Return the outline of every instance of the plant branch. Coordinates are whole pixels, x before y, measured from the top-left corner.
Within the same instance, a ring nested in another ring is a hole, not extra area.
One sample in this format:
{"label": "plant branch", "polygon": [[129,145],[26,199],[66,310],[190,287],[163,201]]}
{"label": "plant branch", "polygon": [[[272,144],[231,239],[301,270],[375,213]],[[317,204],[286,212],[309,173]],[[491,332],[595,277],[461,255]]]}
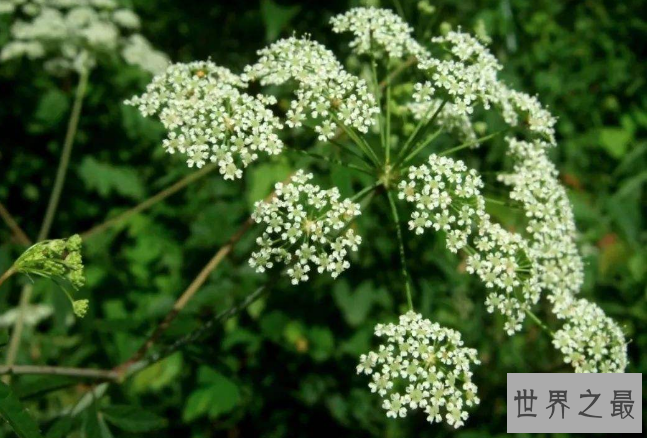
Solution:
{"label": "plant branch", "polygon": [[226,310],[219,313],[203,324],[197,329],[181,337],[168,346],[155,353],[150,354],[147,358],[143,358],[139,362],[131,364],[125,374],[129,376],[134,374],[183,348],[183,347],[192,343],[198,340],[212,330],[215,324],[225,321],[234,316],[264,295],[267,291],[267,287],[264,285],[258,288],[239,303]]}
{"label": "plant branch", "polygon": [[401,63],[398,67],[394,69],[392,73],[390,74],[379,84],[381,88],[384,88],[387,84],[392,82],[395,78],[405,71],[405,70],[413,65],[417,62],[417,58],[415,56],[411,56],[406,60]]}
{"label": "plant branch", "polygon": [[89,238],[96,234],[100,233],[113,226],[147,209],[169,197],[181,190],[187,186],[210,173],[217,168],[217,163],[212,163],[195,172],[191,173],[180,180],[137,205],[106,221],[80,234],[83,239]]}
{"label": "plant branch", "polygon": [[538,326],[552,337],[554,337],[554,332],[547,327],[536,315],[535,313],[528,309],[526,309],[525,312]]}
{"label": "plant branch", "polygon": [[299,149],[289,149],[307,156],[313,158],[323,160],[332,164],[363,172],[364,173],[373,176],[376,174],[369,169],[350,163],[344,163],[343,161],[328,157],[318,154]]}
{"label": "plant branch", "polygon": [[426,115],[431,111],[432,107],[431,105],[429,109],[425,115],[419,122],[412,133],[409,137],[400,151],[397,159],[394,166],[397,166],[404,160],[407,155],[409,146],[413,143],[418,133],[423,127],[431,124],[436,118],[449,100],[445,99],[438,107],[434,112],[431,117],[427,119]]}
{"label": "plant branch", "polygon": [[413,305],[410,281],[409,273],[408,273],[405,254],[404,245],[398,212],[391,190],[387,190],[387,195],[395,224],[399,247],[399,253],[401,261],[402,274],[405,282],[405,291],[408,304],[410,310],[413,310]]}
{"label": "plant branch", "polygon": [[[43,221],[36,240],[38,242],[47,238],[59,203],[68,168],[74,141],[77,131],[82,108],[83,100],[85,95],[90,72],[89,68],[84,68],[80,73],[72,109],[68,123],[68,125],[53,187]],[[6,365],[10,367],[14,365],[19,348],[24,324],[25,313],[30,301],[33,288],[28,284],[23,287],[21,294],[18,316],[16,322],[11,338],[6,358]]]}
{"label": "plant branch", "polygon": [[77,131],[84,98],[87,86],[90,71],[85,67],[80,73],[74,101],[69,121],[62,151],[52,191],[44,218],[38,235],[37,242],[46,239],[49,233],[60,199],[68,168],[74,141]]}
{"label": "plant branch", "polygon": [[103,380],[114,380],[118,377],[117,373],[112,370],[108,370],[84,368],[59,367],[51,366],[23,365],[14,365],[12,366],[0,366],[0,375],[8,374],[11,375],[51,375],[75,377]]}
{"label": "plant branch", "polygon": [[11,267],[0,276],[0,286],[10,277],[15,273],[16,273],[16,269],[15,265],[12,265]]}
{"label": "plant branch", "polygon": [[502,133],[507,131],[509,129],[504,129],[488,135],[471,141],[466,142],[453,148],[447,150],[440,153],[441,157],[475,145],[492,138]]}
{"label": "plant branch", "polygon": [[30,246],[32,243],[27,235],[18,224],[14,218],[0,201],[0,216],[4,221],[16,237],[18,242],[26,246]]}
{"label": "plant branch", "polygon": [[188,287],[176,301],[170,311],[143,344],[130,358],[114,369],[122,377],[129,367],[139,361],[145,356],[148,351],[160,338],[180,312],[207,280],[209,276],[220,264],[223,260],[232,250],[236,244],[254,223],[250,216],[224,246],[222,246],[197,275]]}

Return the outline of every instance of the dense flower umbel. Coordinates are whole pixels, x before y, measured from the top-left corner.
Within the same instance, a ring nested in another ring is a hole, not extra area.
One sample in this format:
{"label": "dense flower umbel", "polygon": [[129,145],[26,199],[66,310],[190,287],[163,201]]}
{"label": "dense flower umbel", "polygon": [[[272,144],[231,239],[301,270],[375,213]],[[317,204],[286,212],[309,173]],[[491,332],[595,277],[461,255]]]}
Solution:
{"label": "dense flower umbel", "polygon": [[558,172],[546,153],[547,144],[539,140],[529,142],[508,138],[509,154],[514,159],[513,172],[499,176],[499,180],[512,187],[509,198],[520,203],[529,219],[526,230],[529,236],[529,250],[533,255],[540,274],[540,284],[550,293],[549,297],[556,305],[556,313],[560,314],[560,307],[564,301],[559,298],[566,294],[575,294],[579,291],[583,281],[583,265],[576,246],[576,229],[572,209],[565,190],[558,180]]}
{"label": "dense flower umbel", "polygon": [[74,235],[67,239],[48,240],[36,243],[29,248],[18,258],[14,264],[16,271],[27,275],[35,275],[48,278],[58,283],[69,296],[74,308],[74,313],[81,318],[85,315],[88,305],[88,300],[73,300],[66,289],[66,283],[76,290],[83,286],[85,282],[81,252],[82,241],[80,235]]}
{"label": "dense flower umbel", "polygon": [[497,72],[502,68],[496,59],[477,39],[466,33],[451,31],[447,35],[433,38],[432,41],[448,51],[451,56],[447,59],[440,59],[430,56],[419,63],[419,68],[425,72],[429,79],[417,85],[414,97],[417,101],[429,100],[432,96],[451,101],[454,105],[455,113],[461,115],[471,114],[475,103],[480,102],[487,108],[496,100],[492,84],[496,82]]}
{"label": "dense flower umbel", "polygon": [[239,77],[228,70],[209,61],[184,64],[175,64],[169,67],[164,74],[155,77],[143,95],[133,98],[127,103],[138,107],[145,116],[157,114],[169,133],[163,147],[170,153],[179,152],[186,155],[188,167],[201,167],[208,161],[217,163],[224,179],[242,178],[242,169],[258,158],[258,151],[273,155],[281,152],[283,145],[276,132],[283,126],[268,107],[276,102],[275,97],[259,95],[254,97],[241,91],[246,85]]}
{"label": "dense flower umbel", "polygon": [[46,58],[45,68],[55,73],[63,73],[73,69],[80,71],[92,65],[98,60],[108,55],[121,53],[126,62],[135,65],[154,74],[164,70],[169,62],[165,55],[153,49],[144,37],[136,33],[140,26],[140,19],[132,10],[120,8],[114,0],[28,0],[17,2],[5,2],[0,9],[0,13],[14,13],[16,18],[11,28],[11,41],[7,43],[0,54],[0,61],[23,56],[32,59]]}
{"label": "dense flower umbel", "polygon": [[419,57],[425,53],[425,49],[412,37],[413,29],[395,13],[387,9],[359,7],[351,9],[347,12],[336,16],[330,20],[335,33],[352,32],[355,37],[349,45],[356,53],[362,55],[366,54],[377,57],[387,56],[391,58],[401,58],[405,56],[412,55]]}
{"label": "dense flower umbel", "polygon": [[[445,112],[458,120],[472,114],[474,106],[479,102],[488,110],[493,103],[499,107],[505,121],[509,124],[515,126],[522,124],[532,133],[540,135],[548,141],[551,145],[555,143],[554,132],[555,118],[540,103],[537,98],[511,89],[497,78],[498,72],[502,67],[486,46],[474,36],[458,31],[450,31],[447,35],[433,38],[432,42],[440,46],[443,56],[439,59],[428,53],[418,65],[426,74],[429,80],[416,84],[413,99],[414,103],[421,104],[435,100],[448,101],[450,105]],[[470,132],[464,125],[464,118],[461,124],[463,132]],[[424,106],[412,107],[419,112]]]}
{"label": "dense flower umbel", "polygon": [[583,299],[574,301],[564,311],[566,322],[562,328],[555,333],[553,343],[564,355],[564,361],[571,364],[577,372],[592,372],[615,373],[624,372],[627,363],[626,350],[626,343],[622,329],[595,304]]}
{"label": "dense flower umbel", "polygon": [[295,92],[297,98],[292,101],[287,116],[286,124],[290,127],[299,127],[306,118],[311,117],[314,121],[320,140],[331,139],[335,134],[336,128],[341,124],[365,133],[375,121],[375,116],[379,111],[374,97],[368,90],[366,82],[346,72],[333,53],[320,44],[305,38],[290,37],[277,42],[259,51],[260,58],[256,64],[246,67],[244,77],[249,80],[260,80],[261,85],[279,85],[291,80],[295,81],[298,85]]}
{"label": "dense flower umbel", "polygon": [[462,426],[469,416],[466,408],[479,404],[476,385],[471,381],[472,375],[470,367],[479,363],[476,350],[464,347],[460,333],[431,322],[413,311],[400,316],[398,324],[378,324],[375,329],[376,336],[384,339],[378,350],[362,355],[357,370],[358,374],[371,375],[372,380],[369,384],[370,392],[378,393],[383,399],[383,407],[390,418],[405,417],[409,410],[419,409],[424,410],[430,423],[445,421],[456,428]]}
{"label": "dense flower umbel", "polygon": [[480,192],[484,184],[474,169],[468,169],[462,161],[431,154],[427,165],[411,166],[406,179],[399,184],[399,198],[416,205],[408,227],[419,235],[432,226],[436,231],[445,231],[447,248],[454,253],[463,248],[468,250],[467,271],[477,275],[490,291],[486,300],[488,311],[492,312],[496,309],[506,317],[505,329],[508,335],[520,330],[528,306],[538,301],[540,290],[537,273],[527,243],[520,235],[506,231],[500,225],[492,223],[485,211],[485,201]]}
{"label": "dense flower umbel", "polygon": [[252,218],[258,223],[264,223],[266,227],[262,235],[256,240],[260,248],[250,258],[250,265],[260,273],[272,267],[276,261],[288,266],[287,272],[294,285],[308,280],[313,267],[320,273],[329,272],[334,279],[351,265],[347,259],[348,251],[356,251],[361,241],[361,237],[348,227],[351,221],[360,214],[360,206],[347,199],[342,200],[339,192],[336,188],[325,190],[308,182],[314,177],[299,170],[287,184],[277,183],[275,187],[275,196],[269,201],[260,201],[256,203]]}
{"label": "dense flower umbel", "polygon": [[504,326],[507,334],[511,335],[520,330],[527,310],[539,301],[541,289],[538,283],[538,275],[536,265],[530,254],[526,241],[521,235],[507,231],[498,224],[492,223],[486,214],[478,223],[478,234],[473,241],[474,248],[467,259],[467,272],[477,274],[489,291],[486,302],[488,312],[499,311],[506,319]]}
{"label": "dense flower umbel", "polygon": [[432,227],[437,231],[443,231],[447,233],[447,245],[451,252],[456,252],[466,245],[475,219],[484,215],[485,204],[479,191],[484,186],[480,177],[474,169],[468,170],[462,161],[432,154],[428,160],[428,165],[412,166],[408,168],[408,178],[399,183],[399,198],[415,204],[415,210],[412,214],[409,223],[409,228],[417,234],[422,234],[424,230]]}

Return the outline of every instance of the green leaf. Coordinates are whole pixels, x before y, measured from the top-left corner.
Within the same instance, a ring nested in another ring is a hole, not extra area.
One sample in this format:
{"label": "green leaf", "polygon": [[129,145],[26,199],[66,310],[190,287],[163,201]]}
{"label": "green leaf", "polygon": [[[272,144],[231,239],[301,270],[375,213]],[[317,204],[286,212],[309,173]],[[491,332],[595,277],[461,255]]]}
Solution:
{"label": "green leaf", "polygon": [[65,416],[54,423],[47,433],[45,438],[64,438],[68,436],[71,429],[74,423],[74,418],[70,416]]}
{"label": "green leaf", "polygon": [[118,428],[127,432],[136,433],[148,432],[161,429],[166,426],[166,420],[152,413],[135,406],[125,405],[112,405],[102,409],[102,413],[106,420]]}
{"label": "green leaf", "polygon": [[633,139],[633,135],[631,131],[618,127],[605,127],[600,130],[599,139],[601,145],[613,158],[621,158],[626,152],[630,143]]}
{"label": "green leaf", "polygon": [[122,196],[136,200],[142,200],[145,194],[145,189],[138,173],[133,168],[103,163],[98,161],[92,157],[90,156],[84,158],[79,168],[79,175],[89,189],[96,190],[102,197],[106,197],[114,192]]}
{"label": "green leaf", "polygon": [[68,115],[69,99],[65,93],[56,88],[51,88],[40,98],[30,126],[30,131],[34,133],[42,132],[55,126]]}
{"label": "green leaf", "polygon": [[158,391],[175,381],[181,370],[183,362],[181,353],[178,352],[158,362],[138,373],[133,377],[131,386],[135,392],[154,391]]}
{"label": "green leaf", "polygon": [[309,328],[308,337],[310,344],[310,353],[314,360],[319,361],[324,361],[330,358],[334,352],[335,346],[333,334],[330,329],[326,327],[317,326]]}
{"label": "green leaf", "polygon": [[274,40],[279,36],[281,32],[298,13],[300,10],[300,6],[282,6],[271,0],[261,0],[261,13],[265,27],[266,33],[266,41],[270,42]]}
{"label": "green leaf", "polygon": [[189,422],[195,419],[208,414],[212,419],[232,411],[240,402],[240,393],[236,384],[216,371],[208,367],[202,366],[198,371],[198,382],[202,387],[192,392],[187,401],[183,414],[183,420]]}
{"label": "green leaf", "polygon": [[36,423],[27,412],[8,386],[0,382],[0,414],[9,424],[15,433],[21,438],[42,438],[41,433]]}
{"label": "green leaf", "polygon": [[85,412],[85,416],[83,428],[83,438],[103,438],[101,428],[99,422],[98,413],[96,408],[96,404],[93,403]]}
{"label": "green leaf", "polygon": [[190,422],[197,418],[202,416],[207,413],[211,400],[211,394],[207,387],[192,392],[186,402],[182,417],[184,422]]}
{"label": "green leaf", "polygon": [[347,281],[340,281],[335,283],[333,291],[333,296],[338,307],[342,310],[344,318],[350,326],[358,326],[363,323],[372,307],[375,300],[375,291],[371,282],[364,282],[357,288],[355,292],[351,292]]}
{"label": "green leaf", "polygon": [[78,382],[78,379],[65,376],[43,376],[31,381],[21,382],[15,386],[14,391],[16,396],[20,399],[32,398],[38,396],[63,388],[68,387]]}
{"label": "green leaf", "polygon": [[291,172],[291,168],[287,164],[281,163],[267,163],[261,165],[255,166],[249,170],[248,174],[249,182],[249,188],[247,191],[247,202],[251,208],[255,202],[263,199],[271,193],[275,183],[285,180]]}

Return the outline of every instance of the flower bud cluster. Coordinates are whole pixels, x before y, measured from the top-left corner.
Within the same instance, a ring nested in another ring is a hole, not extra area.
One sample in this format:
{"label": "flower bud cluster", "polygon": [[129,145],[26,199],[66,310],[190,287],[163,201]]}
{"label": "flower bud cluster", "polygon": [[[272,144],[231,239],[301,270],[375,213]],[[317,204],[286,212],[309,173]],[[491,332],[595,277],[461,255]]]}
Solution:
{"label": "flower bud cluster", "polygon": [[357,250],[362,238],[348,225],[360,214],[360,206],[348,199],[342,200],[339,192],[336,188],[325,190],[309,182],[314,177],[299,170],[287,184],[279,183],[275,184],[275,196],[269,201],[260,201],[256,203],[252,218],[258,223],[263,223],[266,227],[261,237],[256,240],[260,248],[252,254],[249,263],[258,272],[262,272],[273,267],[275,262],[287,265],[287,273],[294,285],[309,280],[313,267],[319,273],[328,272],[334,279],[349,267],[348,252]]}
{"label": "flower bud cluster", "polygon": [[279,120],[268,107],[276,103],[276,99],[271,96],[258,95],[254,97],[241,91],[246,85],[239,76],[209,61],[200,61],[186,64],[172,64],[164,74],[155,77],[144,94],[131,99],[125,103],[138,107],[144,116],[157,115],[169,133],[163,144],[166,151],[171,154],[178,152],[186,156],[188,167],[203,167],[207,161],[216,162],[224,179],[242,178],[243,169],[258,158],[259,151],[274,156],[282,151],[283,144],[276,132],[283,127]]}
{"label": "flower bud cluster", "polygon": [[46,58],[45,68],[50,72],[61,74],[73,70],[80,71],[92,66],[96,61],[115,54],[121,54],[124,60],[154,74],[164,70],[169,62],[164,54],[153,49],[148,41],[136,32],[140,27],[140,19],[132,10],[121,8],[114,0],[25,0],[4,5],[0,9],[0,13],[14,14],[15,18],[11,28],[11,39],[0,52],[0,61],[21,57],[33,59]]}
{"label": "flower bud cluster", "polygon": [[295,93],[296,97],[291,103],[286,123],[290,127],[300,127],[308,117],[312,118],[320,140],[324,141],[334,137],[336,129],[342,124],[363,133],[368,132],[368,128],[375,123],[375,116],[379,111],[374,96],[369,92],[366,82],[346,72],[333,53],[320,44],[305,38],[291,38],[280,40],[258,52],[260,57],[257,63],[246,67],[244,78],[248,80],[260,80],[261,85],[280,85],[289,81],[295,81],[297,85]]}
{"label": "flower bud cluster", "polygon": [[383,406],[389,418],[405,417],[410,410],[423,409],[430,423],[445,421],[456,428],[462,426],[468,417],[467,407],[478,405],[480,401],[477,395],[477,387],[472,381],[471,366],[479,363],[476,350],[464,347],[460,333],[454,330],[442,327],[414,312],[410,311],[400,316],[398,324],[378,324],[375,328],[375,335],[384,340],[377,350],[361,355],[357,373],[371,376],[370,390],[383,398]]}
{"label": "flower bud cluster", "polygon": [[[18,258],[14,264],[16,271],[27,275],[35,275],[51,279],[59,284],[66,292],[65,283],[71,285],[74,289],[78,289],[84,285],[85,281],[81,250],[82,241],[80,235],[74,235],[66,239],[49,240],[36,243],[29,248]],[[88,308],[88,300],[71,300],[75,314],[80,317],[84,316]]]}

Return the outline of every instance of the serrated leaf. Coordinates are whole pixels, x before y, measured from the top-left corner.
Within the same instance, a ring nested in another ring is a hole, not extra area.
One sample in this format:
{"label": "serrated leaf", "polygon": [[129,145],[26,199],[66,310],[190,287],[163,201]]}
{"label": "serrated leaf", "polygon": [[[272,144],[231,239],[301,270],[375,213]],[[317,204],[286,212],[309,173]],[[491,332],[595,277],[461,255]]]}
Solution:
{"label": "serrated leaf", "polygon": [[15,433],[21,438],[42,438],[42,435],[35,421],[33,420],[24,407],[6,384],[0,382],[0,416],[4,418],[9,424]]}
{"label": "serrated leaf", "polygon": [[148,432],[161,429],[166,426],[166,420],[150,412],[135,406],[123,405],[113,405],[103,408],[101,411],[106,420],[118,428],[127,432],[136,433]]}

